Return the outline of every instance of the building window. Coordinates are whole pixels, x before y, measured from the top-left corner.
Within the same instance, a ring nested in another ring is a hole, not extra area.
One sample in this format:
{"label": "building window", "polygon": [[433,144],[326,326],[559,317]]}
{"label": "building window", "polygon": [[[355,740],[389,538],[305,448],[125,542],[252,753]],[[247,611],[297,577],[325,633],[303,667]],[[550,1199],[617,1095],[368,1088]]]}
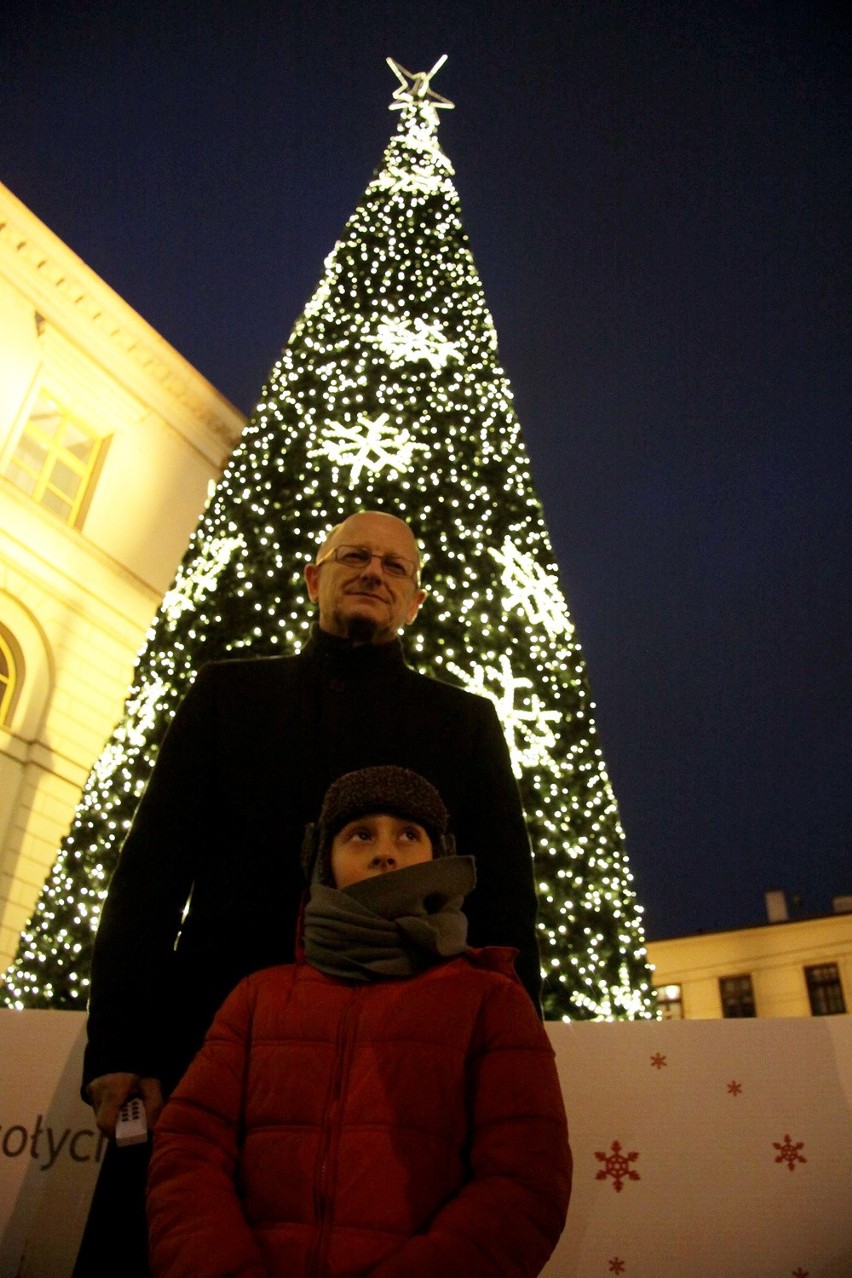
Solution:
{"label": "building window", "polygon": [[684,1019],[682,988],[681,984],[670,984],[663,986],[655,987],[654,992],[660,1020]]}
{"label": "building window", "polygon": [[756,1017],[756,1012],[751,977],[745,974],[720,978],[719,984],[722,1007],[723,1018],[733,1018]]}
{"label": "building window", "polygon": [[846,1012],[845,1002],[838,967],[835,962],[807,967],[804,969],[812,1015],[816,1016],[842,1014]]}
{"label": "building window", "polygon": [[95,433],[64,411],[42,391],[24,427],[7,470],[7,476],[17,487],[68,524],[75,525],[79,522],[94,477],[102,442]]}
{"label": "building window", "polygon": [[0,726],[9,723],[19,693],[23,674],[23,657],[13,635],[0,623]]}

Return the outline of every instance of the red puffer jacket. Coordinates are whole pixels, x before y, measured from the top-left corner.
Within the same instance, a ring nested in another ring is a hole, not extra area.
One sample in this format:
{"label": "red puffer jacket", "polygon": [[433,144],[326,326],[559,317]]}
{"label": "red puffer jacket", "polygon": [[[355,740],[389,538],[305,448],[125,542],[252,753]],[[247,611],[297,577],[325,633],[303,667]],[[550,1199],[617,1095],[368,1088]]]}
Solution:
{"label": "red puffer jacket", "polygon": [[330,978],[304,963],[265,970],[244,980],[224,1003],[201,1049],[157,1123],[148,1192],[152,1269],[157,1278],[300,1278],[304,1274],[330,1278],[526,1278],[541,1272],[563,1229],[570,1191],[571,1161],[563,1104],[550,1043],[525,992],[511,972],[511,952],[489,948],[439,965],[414,978],[357,985]]}

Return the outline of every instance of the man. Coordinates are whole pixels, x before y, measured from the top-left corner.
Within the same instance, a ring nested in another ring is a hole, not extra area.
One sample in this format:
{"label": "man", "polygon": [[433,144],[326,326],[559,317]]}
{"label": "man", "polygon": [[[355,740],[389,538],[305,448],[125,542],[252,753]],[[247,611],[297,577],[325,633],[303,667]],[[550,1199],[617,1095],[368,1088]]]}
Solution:
{"label": "man", "polygon": [[[303,834],[332,779],[368,765],[395,764],[421,772],[445,798],[460,853],[488,847],[468,909],[471,945],[512,945],[519,950],[518,973],[535,1002],[540,980],[535,931],[535,900],[529,844],[507,750],[492,702],[412,671],[404,662],[399,631],[414,620],[423,601],[418,545],[406,523],[384,512],[361,512],[338,524],[304,573],[310,599],[318,604],[319,620],[304,650],[296,657],[251,658],[211,663],[202,669],[170,726],[111,883],[94,948],[84,1082],[100,1129],[111,1136],[120,1105],[134,1091],[142,1094],[150,1127],[192,1057],[221,1002],[246,974],[290,960],[302,890],[298,852]],[[129,1148],[110,1158],[113,1163],[138,1156]],[[77,1277],[97,1271],[78,1262]]]}

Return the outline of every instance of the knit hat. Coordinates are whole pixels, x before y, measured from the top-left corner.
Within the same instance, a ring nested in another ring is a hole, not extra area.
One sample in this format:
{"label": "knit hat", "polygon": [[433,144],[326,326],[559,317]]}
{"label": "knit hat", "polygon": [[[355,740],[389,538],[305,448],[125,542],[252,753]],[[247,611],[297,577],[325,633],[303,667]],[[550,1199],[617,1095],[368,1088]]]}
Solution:
{"label": "knit hat", "polygon": [[410,769],[389,765],[365,768],[345,774],[333,782],[327,790],[316,826],[308,826],[303,847],[303,863],[308,877],[322,883],[333,884],[329,860],[331,844],[335,836],[344,825],[357,817],[375,813],[387,813],[416,822],[424,828],[432,841],[434,857],[452,854],[455,850],[451,836],[447,833],[449,814],[438,792],[424,777]]}

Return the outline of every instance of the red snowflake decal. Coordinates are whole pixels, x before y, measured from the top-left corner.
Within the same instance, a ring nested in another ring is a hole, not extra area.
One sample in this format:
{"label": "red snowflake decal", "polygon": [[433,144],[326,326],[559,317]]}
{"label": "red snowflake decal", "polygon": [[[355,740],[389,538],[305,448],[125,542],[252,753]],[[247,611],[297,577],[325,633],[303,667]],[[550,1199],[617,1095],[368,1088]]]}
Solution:
{"label": "red snowflake decal", "polygon": [[639,1156],[638,1152],[631,1152],[625,1155],[621,1152],[622,1148],[618,1141],[612,1141],[610,1154],[596,1150],[595,1157],[605,1164],[605,1168],[596,1172],[596,1179],[603,1180],[612,1177],[615,1191],[621,1193],[625,1179],[636,1180],[641,1179],[640,1175],[630,1167],[630,1163],[636,1160]]}
{"label": "red snowflake decal", "polygon": [[808,1278],[809,1272],[800,1267],[799,1267],[794,1271],[792,1271],[792,1278]]}
{"label": "red snowflake decal", "polygon": [[614,1273],[621,1274],[626,1268],[624,1261],[617,1257],[615,1257],[609,1261],[609,1270]]}
{"label": "red snowflake decal", "polygon": [[773,1142],[774,1148],[780,1152],[774,1161],[778,1163],[786,1162],[789,1171],[794,1171],[797,1162],[806,1163],[807,1159],[799,1152],[804,1146],[803,1142],[792,1143],[789,1134],[785,1134],[784,1143]]}
{"label": "red snowflake decal", "polygon": [[651,1056],[651,1065],[658,1070],[667,1066],[667,1061],[666,1056],[658,1052]]}
{"label": "red snowflake decal", "polygon": [[731,1081],[727,1086],[728,1093],[735,1097],[739,1095],[742,1091],[742,1085],[736,1081]]}

